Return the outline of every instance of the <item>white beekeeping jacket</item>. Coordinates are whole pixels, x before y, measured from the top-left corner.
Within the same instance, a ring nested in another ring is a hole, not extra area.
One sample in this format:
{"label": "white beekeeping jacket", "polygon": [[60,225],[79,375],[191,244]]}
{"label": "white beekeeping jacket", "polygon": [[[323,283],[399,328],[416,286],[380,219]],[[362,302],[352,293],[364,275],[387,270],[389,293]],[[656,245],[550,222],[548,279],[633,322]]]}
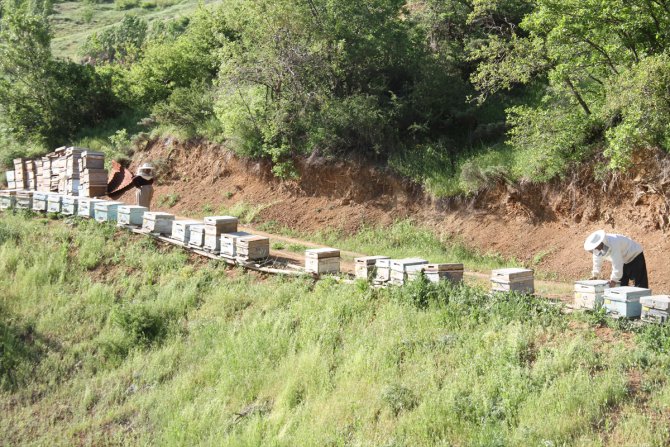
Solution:
{"label": "white beekeeping jacket", "polygon": [[641,245],[633,240],[622,235],[614,234],[606,234],[604,242],[604,245],[610,248],[609,252],[604,256],[598,256],[593,253],[593,276],[600,276],[603,260],[609,260],[612,265],[612,271],[610,279],[614,281],[620,281],[623,275],[623,265],[629,263],[643,251]]}

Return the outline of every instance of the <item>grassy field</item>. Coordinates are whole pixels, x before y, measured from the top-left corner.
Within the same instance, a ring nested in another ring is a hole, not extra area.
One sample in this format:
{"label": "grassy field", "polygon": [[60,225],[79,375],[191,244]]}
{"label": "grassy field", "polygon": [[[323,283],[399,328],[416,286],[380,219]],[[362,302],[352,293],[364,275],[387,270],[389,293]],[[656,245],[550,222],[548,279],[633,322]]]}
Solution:
{"label": "grassy field", "polygon": [[418,281],[400,289],[375,290],[363,284],[345,285],[332,280],[286,279],[258,276],[191,257],[181,250],[156,244],[153,240],[93,222],[0,214],[0,438],[3,444],[71,445],[84,444],[275,446],[392,446],[453,445],[457,446],[666,445],[669,441],[670,385],[668,381],[670,332],[656,326],[625,332],[626,325],[603,326],[601,315],[562,315],[557,308],[540,299],[509,295],[490,299],[482,288],[433,286]]}
{"label": "grassy field", "polygon": [[[54,13],[51,18],[54,34],[52,48],[55,56],[76,60],[80,58],[79,51],[89,35],[95,32],[99,32],[120,22],[126,14],[131,14],[142,18],[149,22],[156,20],[167,20],[176,18],[190,13],[200,4],[200,0],[168,0],[136,2],[136,7],[132,1],[118,2],[100,2],[68,1],[54,4]],[[203,5],[215,3],[220,0],[202,0]],[[125,9],[121,9],[120,4],[125,4]]]}

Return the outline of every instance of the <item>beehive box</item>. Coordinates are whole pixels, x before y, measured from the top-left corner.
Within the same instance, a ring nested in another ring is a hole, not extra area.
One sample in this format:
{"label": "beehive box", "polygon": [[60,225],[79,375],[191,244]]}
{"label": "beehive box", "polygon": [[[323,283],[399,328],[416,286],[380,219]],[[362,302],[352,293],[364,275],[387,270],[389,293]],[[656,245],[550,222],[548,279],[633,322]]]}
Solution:
{"label": "beehive box", "polygon": [[174,220],[172,227],[172,231],[171,238],[186,244],[188,244],[190,239],[190,230],[192,226],[197,225],[203,225],[202,221],[190,220]]}
{"label": "beehive box", "polygon": [[95,215],[95,204],[105,201],[101,199],[80,198],[78,205],[78,216],[86,218],[93,218]]}
{"label": "beehive box", "polygon": [[48,202],[48,193],[44,192],[35,192],[33,196],[33,208],[32,206],[33,211],[43,212],[47,212]]}
{"label": "beehive box", "polygon": [[237,256],[237,243],[240,237],[251,236],[251,234],[246,232],[234,232],[232,233],[225,233],[221,234],[220,239],[220,256],[226,257],[233,258]]}
{"label": "beehive box", "polygon": [[390,268],[391,258],[387,259],[381,259],[376,262],[376,268],[375,283],[387,283],[390,279]]}
{"label": "beehive box", "polygon": [[651,289],[625,286],[623,287],[617,287],[606,289],[604,293],[604,306],[607,313],[615,317],[632,318],[637,318],[641,316],[641,307],[640,298],[651,295]]}
{"label": "beehive box", "polygon": [[530,294],[534,293],[534,278],[533,270],[520,268],[508,268],[504,269],[493,270],[491,276],[491,290],[494,292],[513,292]]}
{"label": "beehive box", "polygon": [[423,273],[427,280],[433,282],[448,281],[456,283],[458,282],[462,282],[464,273],[464,265],[461,263],[442,263],[432,264],[428,263],[423,270]]}
{"label": "beehive box", "polygon": [[142,227],[143,223],[143,218],[144,214],[148,211],[148,208],[142,206],[134,205],[123,205],[118,208],[117,226],[127,226]]}
{"label": "beehive box", "polygon": [[222,233],[232,233],[237,231],[238,223],[238,219],[233,216],[210,216],[204,218],[205,232],[206,235],[211,235],[216,236],[217,241],[216,243],[217,247],[220,243],[219,238]]}
{"label": "beehive box", "polygon": [[190,227],[189,241],[188,244],[190,247],[197,248],[202,248],[204,245],[204,235],[205,227],[203,223],[198,225],[194,225]]}
{"label": "beehive box", "polygon": [[16,197],[15,208],[25,210],[32,210],[33,195],[32,191],[21,190],[16,192]]}
{"label": "beehive box", "polygon": [[428,264],[427,260],[420,258],[405,258],[403,259],[392,259],[390,262],[390,283],[397,285],[403,285],[406,281],[414,279],[421,274],[422,269]]}
{"label": "beehive box", "polygon": [[16,189],[15,175],[15,171],[11,170],[13,171],[6,171],[5,173],[8,189]]}
{"label": "beehive box", "polygon": [[261,236],[252,235],[241,237],[237,240],[236,253],[237,260],[245,261],[256,261],[266,259],[269,255],[270,245],[269,238]]}
{"label": "beehive box", "polygon": [[116,222],[118,219],[118,207],[126,205],[122,202],[102,200],[94,204],[94,217],[96,221],[101,222]]}
{"label": "beehive box", "polygon": [[80,171],[89,170],[101,170],[104,168],[105,156],[104,152],[99,152],[87,150],[82,152],[78,162]]}
{"label": "beehive box", "polygon": [[648,322],[661,323],[666,323],[670,316],[670,296],[666,295],[652,295],[640,298],[641,310],[641,319]]}
{"label": "beehive box", "polygon": [[15,207],[16,195],[15,191],[6,190],[2,190],[0,193],[0,209],[5,210],[12,209]]}
{"label": "beehive box", "polygon": [[604,293],[607,288],[609,288],[609,282],[606,280],[581,280],[574,283],[574,303],[577,308],[594,309],[601,307],[603,305]]}
{"label": "beehive box", "polygon": [[62,199],[62,214],[66,215],[73,216],[77,215],[78,209],[78,197],[74,196],[64,196]]}
{"label": "beehive box", "polygon": [[376,275],[376,265],[379,260],[391,259],[386,256],[366,256],[364,257],[359,257],[354,259],[355,265],[355,277],[359,279],[372,280]]}
{"label": "beehive box", "polygon": [[162,212],[146,212],[144,215],[142,227],[143,230],[152,233],[156,233],[168,235],[172,235],[172,225],[175,218],[173,214]]}
{"label": "beehive box", "polygon": [[332,248],[320,248],[316,249],[309,249],[305,251],[305,271],[309,273],[326,274],[335,274],[340,272],[340,251]]}
{"label": "beehive box", "polygon": [[60,213],[62,209],[62,194],[49,194],[47,198],[47,212],[52,213]]}

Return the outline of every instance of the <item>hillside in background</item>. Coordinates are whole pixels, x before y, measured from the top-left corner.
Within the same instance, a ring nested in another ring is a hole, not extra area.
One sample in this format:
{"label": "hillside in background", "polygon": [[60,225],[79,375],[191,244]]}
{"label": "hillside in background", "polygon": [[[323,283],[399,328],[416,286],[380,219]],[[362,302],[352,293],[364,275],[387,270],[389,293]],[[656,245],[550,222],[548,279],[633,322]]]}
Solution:
{"label": "hillside in background", "polygon": [[558,308],[541,299],[509,295],[490,297],[480,287],[433,286],[419,282],[401,288],[373,289],[361,284],[263,277],[201,261],[176,248],[156,244],[152,239],[91,221],[51,220],[37,216],[1,214],[0,225],[0,345],[3,351],[0,366],[0,438],[6,444],[107,445],[386,445],[403,446],[426,445],[666,445],[670,439],[666,424],[670,403],[667,377],[669,332],[661,326],[650,325],[631,332],[625,323],[614,323],[598,314],[561,314]]}

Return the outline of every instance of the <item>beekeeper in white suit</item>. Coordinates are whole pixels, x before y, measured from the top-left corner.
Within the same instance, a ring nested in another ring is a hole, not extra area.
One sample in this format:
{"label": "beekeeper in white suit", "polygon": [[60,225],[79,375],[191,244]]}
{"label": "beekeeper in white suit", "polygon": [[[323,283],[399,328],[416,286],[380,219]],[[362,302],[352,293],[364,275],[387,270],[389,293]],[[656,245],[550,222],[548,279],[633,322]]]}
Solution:
{"label": "beekeeper in white suit", "polygon": [[126,191],[132,188],[136,188],[136,204],[150,209],[152,199],[154,190],[153,185],[155,178],[155,167],[149,163],[145,163],[139,167],[136,175],[132,179],[130,183],[124,187],[114,192],[114,194],[119,196]]}
{"label": "beekeeper in white suit", "polygon": [[636,287],[648,288],[648,279],[646,265],[642,247],[639,243],[625,236],[617,234],[609,234],[602,230],[598,230],[587,237],[584,243],[584,249],[593,254],[593,266],[591,280],[600,277],[602,264],[605,259],[612,263],[612,271],[609,285],[614,288],[619,282],[621,286],[628,286],[631,279]]}

